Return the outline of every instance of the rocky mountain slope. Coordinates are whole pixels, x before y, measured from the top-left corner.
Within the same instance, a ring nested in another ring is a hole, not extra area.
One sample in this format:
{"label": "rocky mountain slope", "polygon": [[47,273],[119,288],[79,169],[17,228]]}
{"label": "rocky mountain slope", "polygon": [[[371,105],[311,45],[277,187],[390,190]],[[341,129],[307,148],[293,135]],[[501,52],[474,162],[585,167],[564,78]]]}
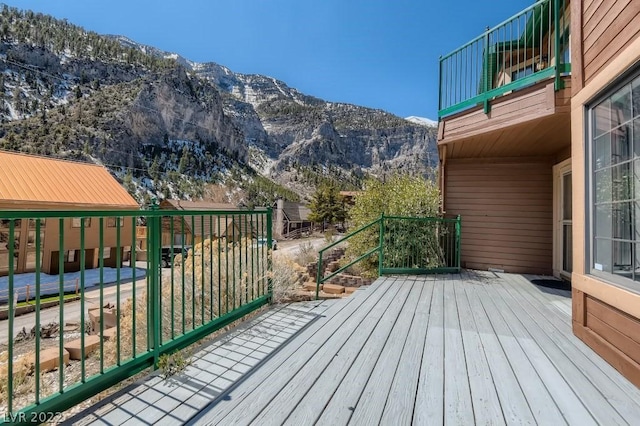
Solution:
{"label": "rocky mountain slope", "polygon": [[366,174],[380,175],[397,170],[428,174],[437,161],[434,127],[408,121],[383,111],[353,105],[328,102],[302,93],[271,77],[236,73],[216,63],[195,63],[179,56],[138,44],[122,36],[102,36],[52,17],[3,6],[0,14],[0,148],[96,162],[106,165],[140,197],[154,194],[163,197],[200,197],[207,183],[216,182],[256,191],[254,202],[265,203],[278,196],[295,200],[296,194],[272,183],[270,179],[307,196],[322,179],[336,179],[347,189],[357,188]]}

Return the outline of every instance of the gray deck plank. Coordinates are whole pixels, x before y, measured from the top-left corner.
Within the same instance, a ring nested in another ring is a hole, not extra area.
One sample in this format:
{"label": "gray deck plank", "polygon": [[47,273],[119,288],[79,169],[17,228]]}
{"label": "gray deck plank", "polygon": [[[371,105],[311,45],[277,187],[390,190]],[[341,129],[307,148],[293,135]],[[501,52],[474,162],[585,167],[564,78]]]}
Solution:
{"label": "gray deck plank", "polygon": [[570,302],[567,292],[537,287],[529,282],[530,276],[469,271],[459,275],[416,277],[385,277],[347,299],[322,303],[294,304],[269,311],[221,337],[194,355],[195,363],[182,374],[167,382],[155,374],[85,414],[83,424],[251,424],[395,424],[564,424],[640,424],[640,391],[571,333]]}
{"label": "gray deck plank", "polygon": [[380,355],[398,317],[409,296],[412,287],[411,283],[403,280],[399,284],[401,288],[388,306],[380,306],[382,317],[373,332],[369,337],[349,370],[325,406],[323,411],[316,424],[347,424],[360,398],[376,362]]}
{"label": "gray deck plank", "polygon": [[[305,326],[316,315],[320,315],[330,308],[332,304],[325,302],[310,302],[293,305],[284,305],[278,306],[261,314],[204,346],[193,357],[194,362],[178,375],[166,380],[157,373],[141,380],[120,394],[115,395],[96,406],[95,411],[102,420],[106,420],[112,425],[140,422],[147,418],[159,421],[165,417],[169,417],[176,421],[171,412],[173,408],[180,411],[179,407],[183,401],[199,402],[199,406],[191,407],[196,413],[233,381],[228,379],[225,386],[216,387],[221,378],[211,372],[212,362],[229,361],[231,367],[252,352],[236,353],[230,349],[246,335],[259,334],[266,338],[264,342],[281,337],[290,337],[292,332]],[[234,374],[239,377],[241,374],[218,365],[221,369],[220,375]],[[88,424],[80,414],[79,421],[71,418],[70,422],[76,424]],[[238,355],[235,359],[230,355]]]}
{"label": "gray deck plank", "polygon": [[504,417],[484,348],[474,319],[471,310],[468,298],[461,281],[455,279],[453,290],[456,298],[465,356],[472,399],[475,424],[491,424],[496,425],[505,424]]}
{"label": "gray deck plank", "polygon": [[[297,425],[314,423],[320,416],[324,408],[348,372],[353,366],[356,359],[373,332],[379,325],[384,315],[384,309],[378,309],[369,316],[358,328],[354,334],[336,354],[328,370],[324,371],[320,376],[313,374],[306,376],[303,381],[298,380],[299,391],[297,396],[292,397],[291,405],[295,407],[286,420],[285,424]],[[380,306],[388,306],[397,295],[401,284],[397,282],[384,294],[386,299]],[[298,401],[298,397],[303,398]]]}
{"label": "gray deck plank", "polygon": [[485,309],[510,364],[517,378],[519,386],[525,396],[530,409],[538,424],[564,424],[564,419],[534,367],[529,360],[520,345],[517,337],[512,332],[500,314],[500,310],[505,307],[495,304],[496,294],[498,284],[492,284],[489,291],[479,292],[478,296]]}
{"label": "gray deck plank", "polygon": [[[535,336],[537,343],[545,352],[551,361],[555,364],[559,371],[573,387],[574,391],[582,401],[584,405],[600,423],[617,424],[625,424],[630,419],[640,423],[640,408],[637,404],[638,399],[631,397],[612,381],[610,377],[605,374],[594,365],[579,351],[574,343],[578,343],[576,337],[570,334],[562,335],[545,316],[545,305],[533,303],[535,299],[528,298],[526,302],[522,300],[520,289],[503,286],[502,292],[504,298],[514,304],[519,304],[523,311],[533,318],[539,318],[535,325],[531,323],[524,323],[525,327]],[[638,391],[636,398],[640,395]]]}
{"label": "gray deck plank", "polygon": [[[399,363],[400,359],[408,338],[412,339],[416,336],[408,336],[411,328],[423,290],[424,285],[417,285],[413,280],[411,291],[399,314],[386,342],[380,342],[384,347],[373,369],[366,385],[351,416],[350,423],[358,425],[376,424],[380,423],[386,402],[391,395],[390,391]],[[410,403],[412,407],[416,394],[412,394]],[[393,424],[398,424],[396,417]],[[406,411],[412,414],[412,409]]]}
{"label": "gray deck plank", "polygon": [[640,389],[624,378],[616,380],[610,379],[613,377],[620,378],[619,372],[579,339],[573,335],[572,327],[570,319],[565,320],[561,317],[548,315],[549,311],[545,309],[540,309],[540,306],[546,306],[546,299],[537,288],[530,286],[522,285],[523,277],[516,275],[510,275],[506,277],[505,281],[511,283],[511,287],[521,293],[520,297],[524,300],[538,301],[539,303],[534,303],[540,315],[545,317],[557,329],[551,334],[561,333],[568,337],[562,341],[562,344],[572,343],[574,347],[582,353],[585,365],[592,365],[597,368],[586,367],[589,374],[599,374],[597,370],[600,370],[609,381],[614,382],[616,387],[620,388],[627,397],[633,401],[640,408]]}
{"label": "gray deck plank", "polygon": [[429,276],[425,281],[412,323],[408,338],[402,353],[397,369],[386,403],[381,420],[381,424],[410,425],[413,417],[419,378],[419,374],[416,374],[416,366],[420,365],[422,361],[427,331],[430,318],[429,314],[432,307],[433,291],[434,287],[432,282],[437,278]]}
{"label": "gray deck plank", "polygon": [[[566,339],[560,340],[561,346],[565,344],[570,344],[581,353],[584,360],[598,368],[588,370],[597,374],[599,369],[611,382],[610,376],[615,376],[619,374],[614,368],[573,334],[572,327],[570,320],[565,320],[561,317],[549,315],[549,311],[546,296],[534,286],[522,286],[522,277],[516,275],[506,277],[505,281],[510,284],[504,288],[510,291],[515,298],[523,298],[521,302],[526,302],[539,313],[534,315],[545,318],[550,327],[547,331],[554,330],[553,335],[560,333],[566,335]],[[639,397],[634,399],[640,408],[640,389],[626,379],[624,380],[615,380],[615,385],[623,390],[623,393]]]}
{"label": "gray deck plank", "polygon": [[474,415],[465,356],[456,300],[453,287],[454,282],[450,275],[444,287],[444,335],[445,339],[444,378],[444,424],[454,424],[458,425],[474,423]]}
{"label": "gray deck plank", "polygon": [[444,281],[438,276],[433,283],[433,291],[431,308],[426,333],[424,351],[419,369],[416,369],[419,376],[412,424],[420,425],[433,424],[441,424],[444,420],[444,349]]}
{"label": "gray deck plank", "polygon": [[[376,282],[365,291],[356,292],[358,297],[341,300],[343,309],[327,314],[326,318],[317,321],[300,335],[281,350],[260,369],[256,371],[223,399],[214,401],[193,420],[192,424],[205,424],[232,423],[235,416],[243,417],[248,422],[243,412],[250,405],[253,410],[262,410],[272,398],[274,394],[267,394],[263,395],[254,391],[263,383],[270,383],[273,389],[279,389],[289,380],[278,369],[282,365],[285,373],[291,368],[297,369],[296,365],[306,360],[298,355],[300,351],[312,352],[320,348],[331,336],[336,328],[345,323],[349,324],[360,321],[377,302],[384,293],[384,280]],[[251,404],[246,404],[240,404],[250,396]],[[226,418],[234,409],[239,407],[238,411]]]}
{"label": "gray deck plank", "polygon": [[481,294],[488,291],[488,285],[477,284],[465,285],[464,289],[467,295],[472,315],[479,333],[500,402],[504,419],[508,425],[529,424],[536,424],[535,419],[518,381],[515,371],[512,367],[485,307],[480,298]]}
{"label": "gray deck plank", "polygon": [[557,424],[566,423],[584,425],[595,424],[594,419],[584,407],[579,399],[554,365],[538,345],[536,341],[523,324],[534,320],[523,314],[515,315],[509,302],[502,297],[498,288],[495,297],[488,301],[489,308],[499,312],[504,322],[509,328],[518,341],[523,352],[544,384],[553,402],[553,406],[546,405],[549,401],[539,401],[539,405],[536,405],[536,400],[528,400],[533,412],[548,410],[558,411],[562,417],[556,420]]}
{"label": "gray deck plank", "polygon": [[[279,424],[283,423],[295,408],[312,407],[318,405],[318,401],[311,400],[301,401],[303,397],[310,394],[317,396],[329,398],[335,387],[319,388],[313,391],[309,391],[323,376],[328,375],[337,379],[342,379],[383,316],[385,309],[390,307],[399,298],[406,297],[410,289],[409,285],[403,285],[400,281],[396,281],[385,293],[378,303],[373,307],[364,320],[352,327],[350,335],[347,331],[342,339],[337,339],[333,336],[324,344],[322,349],[312,353],[298,355],[306,357],[306,362],[284,387],[277,393],[269,404],[252,422],[259,425],[268,423]],[[307,424],[314,421],[317,417],[302,420],[300,424]],[[297,413],[307,415],[304,409]]]}

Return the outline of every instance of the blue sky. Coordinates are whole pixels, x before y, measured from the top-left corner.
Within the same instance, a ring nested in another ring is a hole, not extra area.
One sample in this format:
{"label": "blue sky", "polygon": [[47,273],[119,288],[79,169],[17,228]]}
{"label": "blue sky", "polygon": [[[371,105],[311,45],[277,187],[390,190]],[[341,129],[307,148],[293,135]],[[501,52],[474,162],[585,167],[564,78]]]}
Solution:
{"label": "blue sky", "polygon": [[447,1],[412,0],[127,0],[94,1],[90,0],[33,0],[15,1],[3,0],[8,5],[53,15],[102,34],[120,34],[139,42],[179,54],[189,59],[201,62],[214,61],[237,72],[265,74],[281,80],[303,92],[329,101],[344,102],[386,110],[401,116],[417,115],[437,119],[438,57],[455,49],[481,33],[488,26],[494,26],[533,3],[533,0]]}

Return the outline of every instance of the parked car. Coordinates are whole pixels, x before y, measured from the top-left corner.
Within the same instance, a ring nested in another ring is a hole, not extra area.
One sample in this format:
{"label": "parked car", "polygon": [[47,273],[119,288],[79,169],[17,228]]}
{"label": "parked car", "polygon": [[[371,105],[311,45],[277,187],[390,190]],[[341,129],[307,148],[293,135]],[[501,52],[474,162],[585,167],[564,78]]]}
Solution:
{"label": "parked car", "polygon": [[161,250],[161,263],[162,267],[170,267],[174,260],[175,256],[181,254],[185,259],[188,255],[188,251],[191,246],[164,246]]}
{"label": "parked car", "polygon": [[[259,237],[261,238],[257,238],[257,242],[258,243],[254,244],[254,248],[257,247],[262,247],[267,245],[267,238],[265,237]],[[271,248],[274,250],[277,250],[277,240],[273,239],[272,240],[272,244]]]}

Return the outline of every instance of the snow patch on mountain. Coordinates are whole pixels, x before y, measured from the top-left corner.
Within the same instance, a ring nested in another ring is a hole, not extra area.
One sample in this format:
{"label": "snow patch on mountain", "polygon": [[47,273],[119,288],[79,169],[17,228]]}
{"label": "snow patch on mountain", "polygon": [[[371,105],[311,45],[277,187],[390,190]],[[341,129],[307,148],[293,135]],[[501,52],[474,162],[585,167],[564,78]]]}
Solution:
{"label": "snow patch on mountain", "polygon": [[437,127],[438,123],[438,122],[427,118],[416,116],[410,116],[405,118],[407,121],[424,126],[431,127]]}

